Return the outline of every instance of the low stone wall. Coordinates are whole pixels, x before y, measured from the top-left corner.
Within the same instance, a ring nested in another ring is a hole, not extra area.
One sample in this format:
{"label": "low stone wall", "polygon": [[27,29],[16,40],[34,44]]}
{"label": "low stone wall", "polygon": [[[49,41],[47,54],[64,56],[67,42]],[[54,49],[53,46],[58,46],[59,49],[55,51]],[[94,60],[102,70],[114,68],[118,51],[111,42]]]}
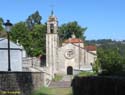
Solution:
{"label": "low stone wall", "polygon": [[32,67],[36,66],[40,67],[40,59],[35,57],[24,57],[22,61],[23,65],[22,63],[23,67]]}
{"label": "low stone wall", "polygon": [[125,95],[125,77],[75,77],[72,81],[71,86],[72,84],[73,94],[74,95]]}
{"label": "low stone wall", "polygon": [[44,73],[40,72],[0,72],[0,95],[31,95],[32,91],[34,91],[34,90],[39,88],[43,86],[44,86]]}

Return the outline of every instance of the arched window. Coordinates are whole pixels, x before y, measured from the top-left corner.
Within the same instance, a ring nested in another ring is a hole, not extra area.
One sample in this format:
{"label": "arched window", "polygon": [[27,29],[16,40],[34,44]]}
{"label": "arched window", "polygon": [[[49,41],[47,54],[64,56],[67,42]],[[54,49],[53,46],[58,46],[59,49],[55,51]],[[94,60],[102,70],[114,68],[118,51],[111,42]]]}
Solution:
{"label": "arched window", "polygon": [[54,33],[54,24],[50,24],[50,33]]}

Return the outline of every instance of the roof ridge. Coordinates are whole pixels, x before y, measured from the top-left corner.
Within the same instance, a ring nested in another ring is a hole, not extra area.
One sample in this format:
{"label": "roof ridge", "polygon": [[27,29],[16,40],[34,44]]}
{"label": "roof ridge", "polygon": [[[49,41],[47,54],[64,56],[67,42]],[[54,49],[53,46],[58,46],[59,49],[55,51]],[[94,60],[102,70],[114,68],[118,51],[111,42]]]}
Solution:
{"label": "roof ridge", "polygon": [[70,38],[68,39],[67,39],[63,42],[66,43],[83,43],[83,40],[79,38]]}

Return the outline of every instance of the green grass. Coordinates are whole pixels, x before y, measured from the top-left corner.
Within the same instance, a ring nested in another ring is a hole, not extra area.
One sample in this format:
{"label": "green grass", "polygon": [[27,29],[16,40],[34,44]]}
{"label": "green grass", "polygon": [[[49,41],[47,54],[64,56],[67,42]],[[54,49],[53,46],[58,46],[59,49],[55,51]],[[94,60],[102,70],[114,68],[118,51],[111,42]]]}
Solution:
{"label": "green grass", "polygon": [[50,88],[44,87],[34,92],[33,95],[72,95],[72,91],[71,88]]}
{"label": "green grass", "polygon": [[82,76],[96,76],[98,75],[94,72],[88,72],[85,71],[81,72],[77,75],[81,77]]}

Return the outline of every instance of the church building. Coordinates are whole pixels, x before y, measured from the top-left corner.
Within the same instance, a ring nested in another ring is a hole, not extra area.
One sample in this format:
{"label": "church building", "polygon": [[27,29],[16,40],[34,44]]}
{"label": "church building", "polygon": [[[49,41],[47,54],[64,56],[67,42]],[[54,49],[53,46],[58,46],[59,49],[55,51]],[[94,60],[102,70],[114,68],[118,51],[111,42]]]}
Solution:
{"label": "church building", "polygon": [[52,12],[48,19],[47,24],[46,42],[46,65],[48,69],[48,71],[53,77],[56,74],[60,74],[69,75],[77,73],[79,71],[92,71],[92,63],[93,65],[97,57],[96,52],[96,47],[94,46],[84,46],[84,41],[78,38],[77,39],[73,33],[72,37],[64,41],[60,47],[59,44],[58,27],[58,21],[56,17]]}

